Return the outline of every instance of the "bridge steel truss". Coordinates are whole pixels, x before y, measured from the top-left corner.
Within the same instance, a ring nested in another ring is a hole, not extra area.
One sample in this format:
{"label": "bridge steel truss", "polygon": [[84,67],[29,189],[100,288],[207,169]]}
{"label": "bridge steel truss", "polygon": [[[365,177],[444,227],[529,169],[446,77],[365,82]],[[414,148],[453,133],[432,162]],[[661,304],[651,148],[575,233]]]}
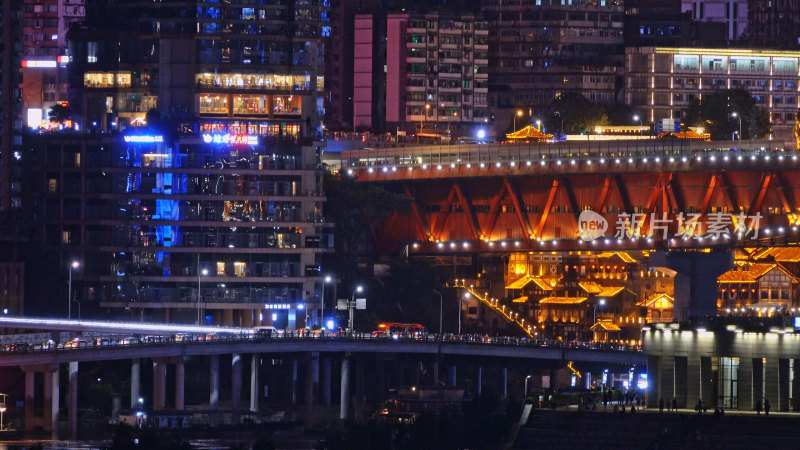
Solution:
{"label": "bridge steel truss", "polygon": [[[796,154],[787,152],[768,156],[743,156],[732,153],[702,158],[647,161],[647,158],[594,160],[551,160],[544,164],[525,165],[447,166],[424,170],[377,171],[362,169],[355,174],[360,182],[376,182],[408,199],[409,208],[389,215],[375,232],[377,250],[389,252],[408,247],[409,253],[428,254],[546,250],[682,248],[781,245],[796,245],[800,236],[800,165]],[[592,242],[579,240],[579,216],[582,210],[596,211],[609,223],[605,237]],[[642,214],[639,232],[619,240],[617,236],[619,213]],[[710,215],[730,216],[731,232],[712,240],[706,233]],[[687,240],[678,220],[679,213],[700,214],[700,230]],[[758,223],[758,234],[752,230],[742,237],[733,233],[742,214],[748,218],[743,229]],[[665,240],[663,230],[652,227],[651,218],[671,220]]]}

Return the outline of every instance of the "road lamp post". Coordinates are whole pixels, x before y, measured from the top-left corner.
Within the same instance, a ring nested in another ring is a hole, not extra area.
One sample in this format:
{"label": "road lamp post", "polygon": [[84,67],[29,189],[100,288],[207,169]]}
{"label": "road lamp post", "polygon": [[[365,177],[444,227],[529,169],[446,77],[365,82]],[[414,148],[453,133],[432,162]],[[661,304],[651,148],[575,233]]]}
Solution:
{"label": "road lamp post", "polygon": [[434,289],[433,292],[436,293],[439,297],[440,301],[439,322],[439,334],[441,337],[442,333],[442,325],[443,305],[443,299],[442,295],[438,290]]}
{"label": "road lamp post", "polygon": [[528,395],[528,383],[530,379],[532,376],[531,375],[527,375],[525,379],[524,385],[523,404]]}
{"label": "road lamp post", "polygon": [[461,333],[461,326],[462,306],[462,302],[463,298],[467,298],[468,299],[470,298],[470,294],[469,292],[465,290],[463,297],[459,296],[458,317],[458,331],[457,329],[459,336]]}
{"label": "road lamp post", "polygon": [[76,260],[72,260],[69,267],[68,286],[68,319],[71,319],[71,314],[72,292],[72,272],[80,267],[80,262]]}
{"label": "road lamp post", "polygon": [[634,121],[638,121],[640,126],[639,133],[641,137],[642,133],[641,127],[643,127],[643,123],[641,117],[638,115],[634,115],[633,118]]}
{"label": "road lamp post", "polygon": [[540,120],[536,120],[536,122],[537,128],[539,132],[542,132],[542,126],[541,128],[542,121]]}
{"label": "road lamp post", "polygon": [[326,275],[323,279],[322,289],[321,292],[320,301],[319,322],[320,328],[324,328],[324,298],[326,285],[332,281],[332,277],[330,275]]}
{"label": "road lamp post", "polygon": [[349,306],[349,317],[348,328],[351,332],[353,329],[354,312],[355,306],[355,297],[356,293],[363,293],[363,286],[359,285],[353,292],[351,299],[351,303]]}
{"label": "road lamp post", "polygon": [[430,109],[430,104],[425,104],[425,108],[422,112],[422,117],[420,120],[420,128],[418,133],[417,134],[417,143],[421,142],[420,141],[420,134],[422,133],[423,127],[423,123]]}
{"label": "road lamp post", "polygon": [[514,126],[512,132],[516,132],[516,118],[518,117],[522,117],[524,113],[523,112],[522,110],[518,110],[514,116],[513,119],[513,124]]}
{"label": "road lamp post", "polygon": [[596,313],[598,304],[602,307],[605,303],[605,299],[600,299],[595,303],[594,308],[593,321],[593,325],[597,323],[596,317]]}
{"label": "road lamp post", "polygon": [[742,137],[742,120],[740,115],[736,112],[732,112],[731,116],[738,119],[739,129],[738,139],[741,143]]}
{"label": "road lamp post", "polygon": [[[197,326],[201,325],[201,276],[208,276],[208,270],[204,268],[198,271],[198,283],[197,306]],[[198,269],[199,269],[199,255],[198,257]]]}

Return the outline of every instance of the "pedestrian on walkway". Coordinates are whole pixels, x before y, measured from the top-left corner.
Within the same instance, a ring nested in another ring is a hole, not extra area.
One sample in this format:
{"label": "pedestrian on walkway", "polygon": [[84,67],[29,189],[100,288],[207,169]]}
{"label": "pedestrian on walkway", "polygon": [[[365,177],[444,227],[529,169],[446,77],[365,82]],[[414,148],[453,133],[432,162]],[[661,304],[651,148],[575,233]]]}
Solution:
{"label": "pedestrian on walkway", "polygon": [[672,402],[672,410],[675,412],[677,412],[677,400],[674,396]]}
{"label": "pedestrian on walkway", "polygon": [[764,407],[765,415],[768,415],[770,411],[771,408],[768,399],[765,398],[764,401]]}
{"label": "pedestrian on walkway", "polygon": [[760,415],[762,408],[762,403],[760,398],[756,403],[755,405],[755,409],[757,413],[757,415]]}
{"label": "pedestrian on walkway", "polygon": [[659,403],[659,412],[662,413],[663,413],[665,402],[664,398],[660,398]]}

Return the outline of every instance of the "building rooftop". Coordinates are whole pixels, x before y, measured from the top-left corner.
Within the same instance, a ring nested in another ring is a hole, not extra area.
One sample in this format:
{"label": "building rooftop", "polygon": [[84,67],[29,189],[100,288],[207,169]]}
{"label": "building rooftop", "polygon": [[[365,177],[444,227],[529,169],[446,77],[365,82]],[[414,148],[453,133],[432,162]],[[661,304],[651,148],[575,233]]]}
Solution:
{"label": "building rooftop", "polygon": [[[761,277],[777,266],[781,267],[776,264],[764,263],[756,263],[749,266],[750,268],[734,269],[724,273],[718,277],[718,282],[723,283],[754,283]],[[785,272],[783,268],[780,269]]]}
{"label": "building rooftop", "polygon": [[600,320],[591,327],[591,331],[600,331],[598,330],[607,331],[621,331],[621,328],[609,320]]}
{"label": "building rooftop", "polygon": [[587,299],[587,297],[547,297],[539,301],[540,304],[579,304],[585,302]]}
{"label": "building rooftop", "polygon": [[670,308],[674,306],[674,297],[663,293],[654,294],[642,301],[636,304],[636,306],[651,308],[664,309]]}

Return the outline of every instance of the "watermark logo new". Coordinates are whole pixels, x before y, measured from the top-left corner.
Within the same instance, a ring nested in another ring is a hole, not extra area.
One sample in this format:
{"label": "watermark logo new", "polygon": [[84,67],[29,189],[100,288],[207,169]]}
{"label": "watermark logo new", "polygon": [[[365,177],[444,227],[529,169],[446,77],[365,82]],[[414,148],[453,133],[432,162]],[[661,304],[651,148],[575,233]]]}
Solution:
{"label": "watermark logo new", "polygon": [[591,210],[583,210],[579,216],[578,222],[580,239],[584,241],[591,241],[604,236],[608,229],[608,222],[603,216]]}

